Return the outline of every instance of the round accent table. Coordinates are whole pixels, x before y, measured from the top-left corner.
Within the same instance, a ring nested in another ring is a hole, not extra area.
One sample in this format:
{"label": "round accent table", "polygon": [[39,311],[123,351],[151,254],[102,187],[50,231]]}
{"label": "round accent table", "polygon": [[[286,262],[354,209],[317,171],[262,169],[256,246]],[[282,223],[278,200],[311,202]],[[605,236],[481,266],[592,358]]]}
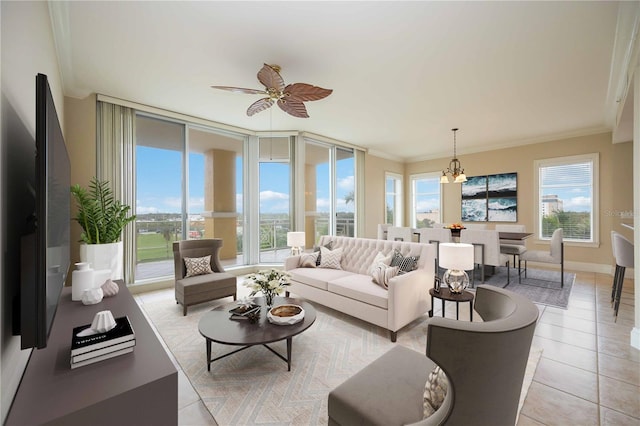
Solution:
{"label": "round accent table", "polygon": [[463,293],[452,293],[447,287],[441,287],[439,292],[436,292],[432,287],[429,291],[431,298],[431,304],[432,308],[429,312],[429,317],[433,317],[433,308],[434,298],[441,299],[442,303],[442,317],[445,317],[445,301],[451,301],[456,303],[456,320],[459,320],[459,302],[469,302],[470,310],[470,321],[473,321],[473,306],[474,294],[468,291],[464,291]]}
{"label": "round accent table", "polygon": [[[268,308],[264,305],[264,298],[255,298],[253,302],[261,306],[259,319],[253,323],[247,319],[231,320],[229,310],[237,306],[237,302],[224,305],[204,314],[200,320],[198,326],[200,334],[206,339],[207,367],[208,372],[212,362],[253,346],[262,345],[287,363],[289,372],[291,368],[292,337],[309,328],[314,322],[316,318],[316,311],[312,305],[304,301],[295,298],[275,297],[273,306],[284,304],[292,304],[299,305],[304,309],[305,315],[303,320],[293,325],[279,325],[270,323],[267,318]],[[243,346],[238,349],[212,359],[211,354],[211,346],[212,342],[226,345]],[[287,356],[285,357],[266,344],[279,341],[286,339]]]}

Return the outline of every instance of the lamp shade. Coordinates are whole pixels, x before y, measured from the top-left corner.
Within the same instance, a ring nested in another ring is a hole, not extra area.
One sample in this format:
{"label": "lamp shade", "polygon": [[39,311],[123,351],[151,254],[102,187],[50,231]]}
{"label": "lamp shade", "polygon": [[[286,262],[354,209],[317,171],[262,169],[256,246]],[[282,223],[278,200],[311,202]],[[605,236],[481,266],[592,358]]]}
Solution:
{"label": "lamp shade", "polygon": [[287,235],[287,246],[292,247],[301,247],[305,245],[305,232],[288,232]]}
{"label": "lamp shade", "polygon": [[460,243],[441,243],[439,246],[439,266],[451,270],[470,270],[474,268],[474,248],[472,244]]}

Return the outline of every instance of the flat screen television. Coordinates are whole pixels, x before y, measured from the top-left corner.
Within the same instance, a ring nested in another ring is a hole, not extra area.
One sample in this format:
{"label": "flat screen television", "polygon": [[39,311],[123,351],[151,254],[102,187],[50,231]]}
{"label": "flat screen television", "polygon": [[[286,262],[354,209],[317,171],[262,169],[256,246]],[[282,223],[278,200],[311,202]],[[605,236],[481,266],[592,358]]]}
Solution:
{"label": "flat screen television", "polygon": [[36,112],[35,174],[32,185],[35,209],[30,220],[30,233],[22,237],[21,258],[20,315],[21,348],[45,348],[55,316],[62,289],[66,280],[70,265],[70,162],[53,98],[46,75],[39,73],[36,77]]}

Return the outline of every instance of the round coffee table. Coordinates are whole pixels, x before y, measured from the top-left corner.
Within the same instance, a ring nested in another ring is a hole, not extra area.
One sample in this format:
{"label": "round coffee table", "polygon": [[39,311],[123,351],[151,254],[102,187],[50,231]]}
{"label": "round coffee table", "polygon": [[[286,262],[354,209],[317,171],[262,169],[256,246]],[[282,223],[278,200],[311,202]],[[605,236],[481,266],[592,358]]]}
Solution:
{"label": "round coffee table", "polygon": [[[255,298],[254,303],[261,306],[259,319],[254,323],[247,319],[232,320],[229,310],[237,306],[237,302],[224,305],[204,314],[200,320],[198,328],[201,335],[206,339],[207,368],[209,372],[211,363],[222,358],[256,345],[262,345],[287,363],[289,372],[291,368],[292,337],[306,330],[313,324],[316,318],[316,311],[312,305],[299,299],[282,297],[276,297],[273,306],[285,304],[293,304],[301,306],[305,311],[304,320],[292,325],[278,325],[270,323],[267,318],[268,309],[264,304],[264,298]],[[211,342],[227,345],[242,346],[241,348],[215,358],[211,358]],[[287,353],[286,358],[266,344],[280,341],[286,339]]]}

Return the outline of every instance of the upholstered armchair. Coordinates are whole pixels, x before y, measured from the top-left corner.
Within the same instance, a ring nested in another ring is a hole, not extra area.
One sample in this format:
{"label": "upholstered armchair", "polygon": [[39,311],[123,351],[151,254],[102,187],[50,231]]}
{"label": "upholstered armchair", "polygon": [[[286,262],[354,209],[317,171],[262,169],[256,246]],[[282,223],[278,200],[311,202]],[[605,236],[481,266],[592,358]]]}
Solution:
{"label": "upholstered armchair", "polygon": [[[225,297],[232,296],[236,301],[237,288],[235,276],[225,272],[219,258],[219,251],[222,246],[222,239],[204,239],[200,240],[189,240],[177,241],[173,243],[175,279],[175,301],[183,306],[183,316],[187,314],[188,306]],[[196,271],[196,275],[189,276],[186,262],[192,262],[196,259],[200,259],[210,255],[208,264],[210,272]]]}
{"label": "upholstered armchair", "polygon": [[[485,322],[468,322],[436,317],[430,319],[427,328],[426,355],[398,345],[393,348],[333,390],[328,397],[329,425],[438,425],[442,424],[461,425],[514,425],[531,344],[539,312],[536,306],[525,297],[507,290],[489,286],[478,286],[475,309]],[[440,366],[448,379],[448,390],[441,406],[430,417],[423,418],[423,395],[429,374],[436,365]]]}

